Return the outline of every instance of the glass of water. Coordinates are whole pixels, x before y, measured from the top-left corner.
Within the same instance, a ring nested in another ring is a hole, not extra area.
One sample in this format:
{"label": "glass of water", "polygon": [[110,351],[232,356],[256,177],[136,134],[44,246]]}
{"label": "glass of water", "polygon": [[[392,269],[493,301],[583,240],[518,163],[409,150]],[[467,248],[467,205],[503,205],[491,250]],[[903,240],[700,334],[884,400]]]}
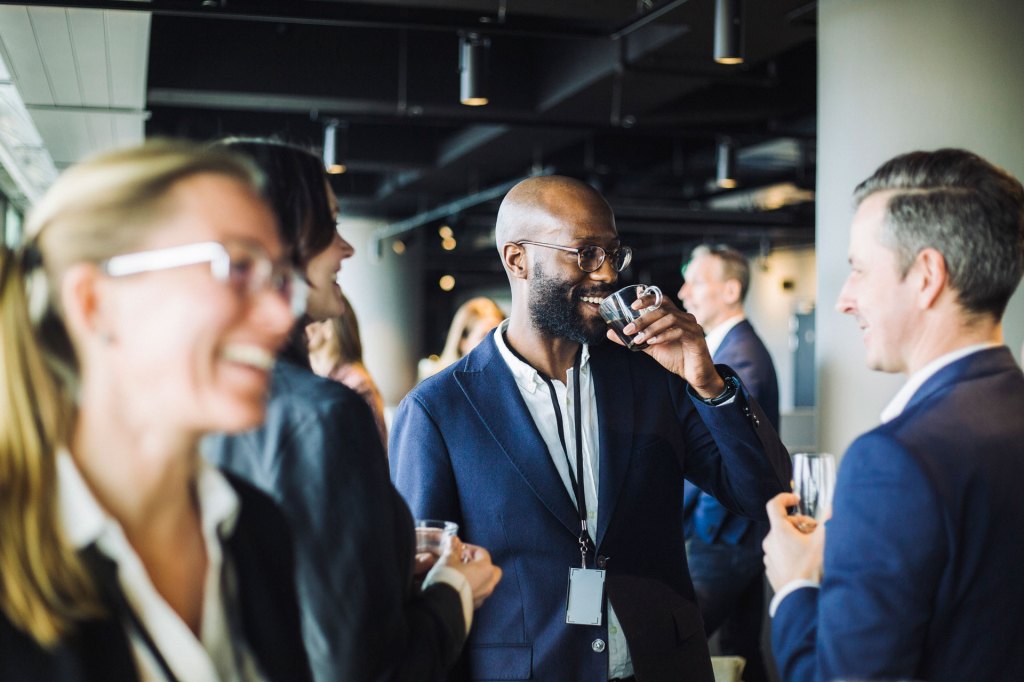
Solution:
{"label": "glass of water", "polygon": [[416,553],[431,553],[438,557],[442,556],[450,548],[452,540],[457,535],[458,527],[456,523],[444,520],[422,519],[417,519],[415,523]]}

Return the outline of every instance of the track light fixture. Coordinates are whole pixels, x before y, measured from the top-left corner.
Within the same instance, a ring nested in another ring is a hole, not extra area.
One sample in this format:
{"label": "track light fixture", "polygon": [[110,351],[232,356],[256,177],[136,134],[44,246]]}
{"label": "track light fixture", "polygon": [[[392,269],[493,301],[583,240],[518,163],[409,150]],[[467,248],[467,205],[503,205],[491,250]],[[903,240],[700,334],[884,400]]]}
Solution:
{"label": "track light fixture", "polygon": [[460,34],[460,53],[459,61],[460,83],[460,101],[463,105],[472,106],[482,106],[488,104],[487,86],[488,76],[488,60],[490,40],[476,33]]}
{"label": "track light fixture", "polygon": [[726,189],[731,189],[737,186],[736,174],[735,170],[736,164],[736,154],[734,142],[728,138],[723,138],[717,143],[716,156],[716,185],[721,188]]}
{"label": "track light fixture", "polygon": [[714,55],[715,61],[721,64],[739,64],[744,61],[743,48],[743,35],[742,0],[716,0],[715,14]]}
{"label": "track light fixture", "polygon": [[[323,156],[323,162],[327,173],[332,174],[340,174],[345,173],[347,169],[342,161],[341,154],[339,154],[339,129],[342,125],[336,120],[331,120],[326,125],[324,131]],[[344,146],[346,130],[342,130],[341,137],[342,146]]]}

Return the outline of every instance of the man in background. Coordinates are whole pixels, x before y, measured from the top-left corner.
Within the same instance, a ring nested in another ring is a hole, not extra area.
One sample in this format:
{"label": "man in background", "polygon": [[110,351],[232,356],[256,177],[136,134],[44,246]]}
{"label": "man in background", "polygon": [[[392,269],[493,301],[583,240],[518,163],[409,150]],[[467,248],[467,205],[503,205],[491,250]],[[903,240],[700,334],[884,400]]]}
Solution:
{"label": "man in background", "polygon": [[[747,662],[743,678],[748,682],[764,682],[767,677],[760,644],[764,609],[764,569],[761,542],[768,528],[753,520],[730,512],[713,497],[687,481],[684,495],[686,546],[691,575],[708,637],[719,631],[719,644],[723,654],[743,656]],[[777,376],[769,352],[745,316],[744,305],[750,282],[749,262],[739,251],[724,245],[713,246],[703,245],[696,248],[684,270],[685,280],[677,295],[704,330],[706,343],[715,363],[732,367],[760,405],[773,426],[778,429],[779,416]]]}
{"label": "man in background", "polygon": [[1020,489],[1024,468],[1024,374],[1003,342],[1001,318],[1024,272],[1024,190],[1017,178],[964,150],[944,149],[901,155],[884,164],[855,190],[857,209],[850,229],[849,274],[838,300],[837,309],[856,318],[871,369],[907,375],[908,381],[881,414],[882,424],[857,439],[846,452],[838,476],[831,520],[805,535],[785,512],[797,496],[784,492],[767,505],[772,529],[764,542],[768,578],[774,587],[772,637],[776,660],[786,682],[843,679],[958,681],[1024,679],[1024,587],[1019,575],[1024,562],[1024,500]]}

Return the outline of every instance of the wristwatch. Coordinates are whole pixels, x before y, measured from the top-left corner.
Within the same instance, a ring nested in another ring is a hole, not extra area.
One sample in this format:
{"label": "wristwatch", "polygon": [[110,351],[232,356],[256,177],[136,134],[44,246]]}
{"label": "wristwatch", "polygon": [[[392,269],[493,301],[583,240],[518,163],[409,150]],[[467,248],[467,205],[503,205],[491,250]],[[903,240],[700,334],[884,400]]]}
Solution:
{"label": "wristwatch", "polygon": [[700,401],[709,406],[718,406],[731,400],[738,394],[740,385],[737,377],[733,375],[723,377],[725,388],[721,395],[711,398],[704,398],[695,392],[693,393]]}

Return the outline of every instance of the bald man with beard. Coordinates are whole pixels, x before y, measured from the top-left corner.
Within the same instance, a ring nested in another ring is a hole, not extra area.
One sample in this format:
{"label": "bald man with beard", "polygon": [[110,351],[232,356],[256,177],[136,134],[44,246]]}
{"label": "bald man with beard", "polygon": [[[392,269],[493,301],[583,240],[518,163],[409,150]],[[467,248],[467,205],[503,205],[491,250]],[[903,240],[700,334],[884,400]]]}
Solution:
{"label": "bald man with beard", "polygon": [[729,367],[713,365],[699,324],[667,300],[635,324],[648,345],[642,352],[629,352],[615,340],[597,311],[601,300],[619,288],[619,272],[629,265],[631,250],[620,243],[610,205],[587,184],[565,177],[538,177],[521,182],[507,194],[498,213],[496,243],[511,287],[512,315],[467,357],[416,387],[398,407],[391,442],[391,475],[417,517],[456,521],[464,540],[487,547],[506,577],[476,615],[458,675],[461,680],[637,681],[713,680],[701,617],[687,570],[682,531],[683,481],[689,479],[738,513],[765,521],[764,502],[787,488],[791,473],[788,456],[768,419]]}

